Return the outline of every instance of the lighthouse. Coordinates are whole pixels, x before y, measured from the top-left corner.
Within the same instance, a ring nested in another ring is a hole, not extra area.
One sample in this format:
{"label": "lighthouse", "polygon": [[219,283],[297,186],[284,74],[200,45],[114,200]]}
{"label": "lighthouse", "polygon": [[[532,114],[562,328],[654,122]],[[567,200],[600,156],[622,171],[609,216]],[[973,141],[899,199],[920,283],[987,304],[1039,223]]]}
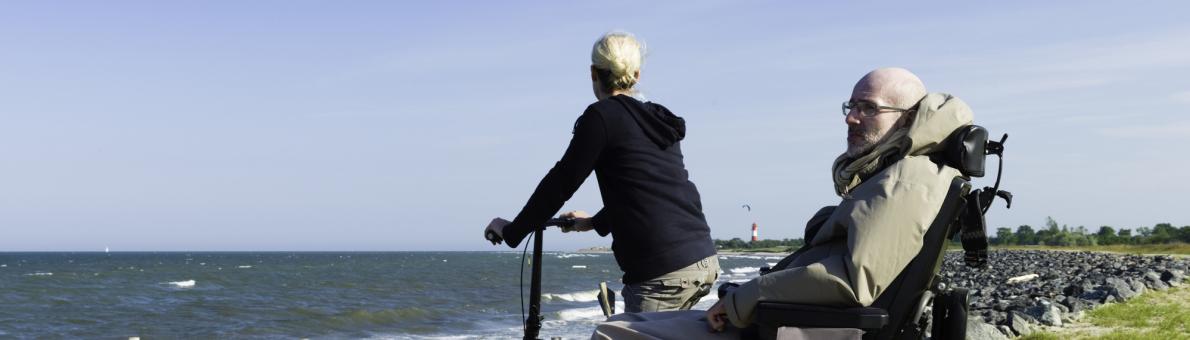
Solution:
{"label": "lighthouse", "polygon": [[758,241],[758,225],[754,222],[752,225],[752,237],[751,241],[754,242]]}

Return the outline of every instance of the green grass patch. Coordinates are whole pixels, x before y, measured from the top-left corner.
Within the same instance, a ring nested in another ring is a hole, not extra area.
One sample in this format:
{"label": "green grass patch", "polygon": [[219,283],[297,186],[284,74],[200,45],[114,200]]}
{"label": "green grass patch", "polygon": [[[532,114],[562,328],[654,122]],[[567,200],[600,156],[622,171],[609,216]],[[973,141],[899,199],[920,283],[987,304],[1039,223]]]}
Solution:
{"label": "green grass patch", "polygon": [[1037,340],[1046,339],[1102,339],[1139,340],[1190,339],[1190,287],[1182,287],[1163,291],[1148,291],[1139,297],[1123,303],[1105,305],[1089,312],[1083,322],[1091,323],[1089,327],[1078,327],[1077,331],[1063,331],[1034,333],[1020,338]]}

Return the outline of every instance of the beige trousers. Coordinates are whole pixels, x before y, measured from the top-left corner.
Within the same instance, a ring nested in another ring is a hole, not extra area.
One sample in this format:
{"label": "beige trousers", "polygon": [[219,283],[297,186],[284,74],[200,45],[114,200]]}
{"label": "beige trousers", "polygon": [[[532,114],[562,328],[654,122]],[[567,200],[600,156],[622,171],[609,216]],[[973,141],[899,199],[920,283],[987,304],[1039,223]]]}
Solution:
{"label": "beige trousers", "polygon": [[644,312],[687,310],[691,308],[703,297],[707,295],[718,277],[719,267],[717,255],[713,255],[688,266],[647,281],[635,284],[625,285],[620,293],[625,303],[625,312],[633,313]]}

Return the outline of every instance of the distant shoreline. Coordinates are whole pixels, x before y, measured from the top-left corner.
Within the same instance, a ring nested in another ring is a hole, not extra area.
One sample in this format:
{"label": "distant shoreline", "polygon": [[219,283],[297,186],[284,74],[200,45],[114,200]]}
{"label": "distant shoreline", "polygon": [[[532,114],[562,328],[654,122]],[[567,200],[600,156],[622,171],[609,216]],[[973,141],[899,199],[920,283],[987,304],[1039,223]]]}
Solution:
{"label": "distant shoreline", "polygon": [[[718,255],[736,256],[744,255],[753,256],[778,256],[783,257],[788,255],[790,253],[785,253],[761,251],[751,252],[753,251],[723,250],[717,252]],[[587,248],[582,248],[575,251],[577,253],[608,254],[614,253],[609,247],[589,247]]]}

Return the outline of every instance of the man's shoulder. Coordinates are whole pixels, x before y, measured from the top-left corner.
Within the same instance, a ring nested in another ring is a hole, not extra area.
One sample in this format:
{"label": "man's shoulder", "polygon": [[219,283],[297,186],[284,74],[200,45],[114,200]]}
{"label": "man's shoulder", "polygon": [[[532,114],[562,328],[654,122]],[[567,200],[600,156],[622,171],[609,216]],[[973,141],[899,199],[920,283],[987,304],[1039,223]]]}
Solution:
{"label": "man's shoulder", "polygon": [[888,167],[894,172],[902,178],[934,177],[941,176],[953,177],[961,174],[954,168],[944,164],[936,162],[927,156],[907,156]]}
{"label": "man's shoulder", "polygon": [[890,187],[898,185],[904,185],[947,186],[954,177],[962,175],[959,171],[949,166],[937,163],[926,156],[906,156],[906,157],[890,165],[867,181],[883,187]]}

